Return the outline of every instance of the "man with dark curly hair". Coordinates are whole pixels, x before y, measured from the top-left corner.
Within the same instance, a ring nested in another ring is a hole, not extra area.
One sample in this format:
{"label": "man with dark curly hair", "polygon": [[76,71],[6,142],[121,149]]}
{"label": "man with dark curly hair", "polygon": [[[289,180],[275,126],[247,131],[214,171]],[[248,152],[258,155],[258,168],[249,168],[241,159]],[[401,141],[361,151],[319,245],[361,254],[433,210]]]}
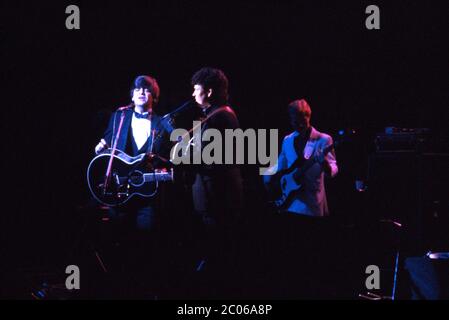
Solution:
{"label": "man with dark curly hair", "polygon": [[[217,266],[225,267],[232,263],[236,233],[235,228],[242,208],[242,182],[240,169],[237,165],[227,164],[219,164],[215,163],[193,166],[193,181],[192,191],[194,212],[201,218],[204,233],[201,241],[204,255],[204,260],[200,263],[199,270],[203,266],[208,270]],[[191,82],[194,91],[192,95],[200,109],[201,131],[203,132],[208,129],[215,129],[221,132],[223,138],[226,129],[239,129],[239,122],[235,112],[228,104],[228,79],[222,70],[206,67],[196,72],[193,76]],[[202,150],[208,144],[202,142]],[[223,153],[227,150],[223,144]]]}

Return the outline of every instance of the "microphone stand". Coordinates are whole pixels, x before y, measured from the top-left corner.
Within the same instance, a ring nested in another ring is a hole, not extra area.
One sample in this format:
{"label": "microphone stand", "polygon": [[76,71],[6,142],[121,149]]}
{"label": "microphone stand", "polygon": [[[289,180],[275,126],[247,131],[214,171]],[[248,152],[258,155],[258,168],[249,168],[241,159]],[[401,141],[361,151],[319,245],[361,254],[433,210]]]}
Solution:
{"label": "microphone stand", "polygon": [[119,125],[113,147],[111,153],[105,177],[105,180],[103,189],[103,193],[105,194],[109,183],[112,169],[112,165],[117,146],[117,143],[120,135],[124,120],[125,116],[125,110],[126,110],[130,108],[120,108],[121,112],[121,116]]}
{"label": "microphone stand", "polygon": [[168,117],[172,117],[176,116],[182,111],[188,107],[192,102],[192,100],[188,100],[179,107],[173,111],[170,112],[163,117],[164,118]]}

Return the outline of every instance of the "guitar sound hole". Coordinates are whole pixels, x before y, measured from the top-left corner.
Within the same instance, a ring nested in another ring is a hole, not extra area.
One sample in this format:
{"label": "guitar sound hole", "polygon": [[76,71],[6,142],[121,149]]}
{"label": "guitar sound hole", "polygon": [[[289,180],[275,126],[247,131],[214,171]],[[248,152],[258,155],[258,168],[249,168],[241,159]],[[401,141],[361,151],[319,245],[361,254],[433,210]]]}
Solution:
{"label": "guitar sound hole", "polygon": [[129,179],[129,183],[134,186],[141,186],[144,182],[143,174],[142,173],[138,171],[134,171],[130,176]]}

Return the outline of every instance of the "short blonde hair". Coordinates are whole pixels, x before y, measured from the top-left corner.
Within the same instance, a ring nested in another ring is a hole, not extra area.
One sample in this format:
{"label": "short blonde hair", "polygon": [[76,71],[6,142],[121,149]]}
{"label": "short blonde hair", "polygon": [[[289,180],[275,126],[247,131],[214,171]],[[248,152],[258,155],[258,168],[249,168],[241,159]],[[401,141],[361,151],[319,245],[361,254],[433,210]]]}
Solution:
{"label": "short blonde hair", "polygon": [[291,102],[288,106],[289,110],[293,111],[293,110],[298,112],[306,116],[310,117],[312,112],[310,107],[306,100],[304,99],[299,99]]}

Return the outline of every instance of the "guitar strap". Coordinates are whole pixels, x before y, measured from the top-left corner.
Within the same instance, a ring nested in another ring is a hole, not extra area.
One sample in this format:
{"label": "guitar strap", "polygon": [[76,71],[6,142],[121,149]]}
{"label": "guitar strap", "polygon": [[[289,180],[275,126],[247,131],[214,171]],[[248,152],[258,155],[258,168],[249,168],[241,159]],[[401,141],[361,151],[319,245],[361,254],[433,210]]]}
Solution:
{"label": "guitar strap", "polygon": [[218,113],[226,110],[234,114],[235,116],[235,114],[232,109],[227,106],[223,106],[213,111],[209,114],[206,116],[201,118],[198,124],[193,127],[183,135],[180,137],[179,142],[175,143],[177,144],[181,144],[185,137],[190,136],[191,133],[196,129],[204,124],[209,119],[214,115]]}
{"label": "guitar strap", "polygon": [[305,161],[304,154],[304,150],[307,143],[310,138],[311,132],[311,126],[307,131],[303,133],[298,135],[294,140],[294,147],[296,152],[298,156],[298,165],[300,165]]}
{"label": "guitar strap", "polygon": [[[214,115],[220,112],[227,110],[233,113],[232,109],[226,106],[223,106],[213,111],[209,114],[207,116],[203,117],[200,119],[200,123],[195,126],[190,130],[188,132],[188,136],[195,129],[202,125],[204,123]],[[184,136],[183,137],[184,139]]]}

